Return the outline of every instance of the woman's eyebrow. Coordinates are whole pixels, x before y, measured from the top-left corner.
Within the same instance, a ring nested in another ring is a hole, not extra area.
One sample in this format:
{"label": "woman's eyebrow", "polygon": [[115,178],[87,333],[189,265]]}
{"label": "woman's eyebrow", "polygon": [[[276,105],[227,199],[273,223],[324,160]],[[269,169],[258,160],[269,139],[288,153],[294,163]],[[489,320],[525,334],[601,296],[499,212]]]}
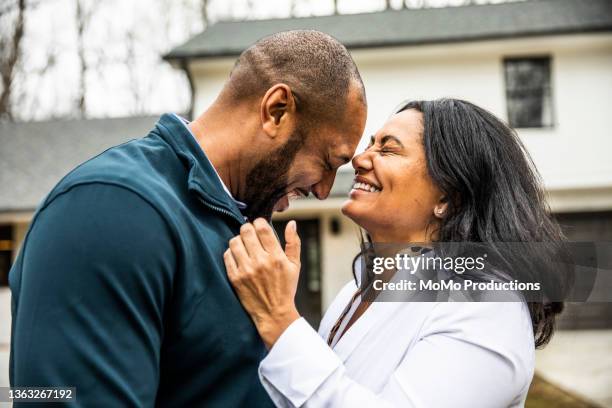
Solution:
{"label": "woman's eyebrow", "polygon": [[404,146],[400,140],[396,137],[392,135],[386,135],[382,137],[380,144],[383,145],[390,141],[394,142],[400,146],[400,147],[404,147]]}

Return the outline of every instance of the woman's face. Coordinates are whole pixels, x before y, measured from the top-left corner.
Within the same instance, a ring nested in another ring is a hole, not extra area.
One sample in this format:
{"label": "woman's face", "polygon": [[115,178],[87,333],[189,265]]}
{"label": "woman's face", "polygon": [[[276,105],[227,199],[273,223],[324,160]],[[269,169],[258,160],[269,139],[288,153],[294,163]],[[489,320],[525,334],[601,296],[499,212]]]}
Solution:
{"label": "woman's face", "polygon": [[348,200],[342,207],[342,212],[367,231],[374,242],[429,242],[434,238],[430,235],[437,229],[439,219],[443,217],[446,206],[443,195],[435,185],[428,173],[423,140],[423,118],[421,113],[413,109],[409,109],[392,116],[373,137],[367,149],[353,158],[352,164],[356,172],[356,178]]}

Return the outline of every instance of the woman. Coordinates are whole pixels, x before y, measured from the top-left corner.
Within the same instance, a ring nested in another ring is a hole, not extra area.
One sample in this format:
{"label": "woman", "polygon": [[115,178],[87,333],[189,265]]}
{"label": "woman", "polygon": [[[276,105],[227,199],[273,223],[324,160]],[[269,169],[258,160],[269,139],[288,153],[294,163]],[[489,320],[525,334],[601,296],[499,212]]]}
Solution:
{"label": "woman", "polygon": [[[261,381],[275,403],[282,407],[523,407],[533,374],[535,347],[545,344],[551,338],[555,315],[561,311],[562,303],[492,302],[453,303],[449,302],[367,302],[353,281],[346,285],[335,298],[320,325],[318,334],[298,315],[294,302],[299,272],[299,240],[294,222],[289,223],[285,232],[287,245],[283,252],[269,225],[261,219],[243,226],[240,236],[233,238],[224,258],[230,281],[270,351],[259,367]],[[352,160],[356,175],[354,187],[341,211],[365,230],[373,243],[486,242],[562,242],[562,237],[558,227],[549,217],[537,176],[516,134],[490,113],[465,101],[445,99],[406,103],[372,138],[370,146]]]}

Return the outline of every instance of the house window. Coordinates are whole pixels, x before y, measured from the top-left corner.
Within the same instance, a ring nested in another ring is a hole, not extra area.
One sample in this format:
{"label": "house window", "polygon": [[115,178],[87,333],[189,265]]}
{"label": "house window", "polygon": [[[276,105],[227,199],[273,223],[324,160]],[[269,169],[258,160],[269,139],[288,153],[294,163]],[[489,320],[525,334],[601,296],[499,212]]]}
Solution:
{"label": "house window", "polygon": [[551,57],[530,57],[528,58],[505,58],[504,65],[507,110],[509,125],[515,128],[540,128],[553,126],[553,114],[551,80]]}
{"label": "house window", "polygon": [[8,225],[0,225],[0,286],[8,286],[8,273],[10,269],[12,263],[13,247],[13,230],[12,226]]}

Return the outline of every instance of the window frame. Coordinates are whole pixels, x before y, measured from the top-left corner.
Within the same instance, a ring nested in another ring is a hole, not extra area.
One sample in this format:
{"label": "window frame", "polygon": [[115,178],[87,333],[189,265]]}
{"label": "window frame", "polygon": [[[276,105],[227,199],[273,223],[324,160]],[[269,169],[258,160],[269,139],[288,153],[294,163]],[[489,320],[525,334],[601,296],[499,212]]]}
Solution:
{"label": "window frame", "polygon": [[[552,54],[520,54],[518,55],[507,55],[502,57],[501,66],[503,81],[505,101],[504,99],[507,123],[513,128],[516,129],[542,130],[550,130],[557,127],[557,122],[554,86],[554,59]],[[527,60],[535,61],[542,60],[547,61],[548,67],[548,87],[542,87],[545,91],[542,101],[542,109],[546,109],[545,108],[547,98],[550,108],[550,119],[549,123],[542,122],[540,126],[525,126],[511,122],[512,115],[510,113],[511,106],[510,101],[515,96],[511,95],[512,91],[509,86],[507,66],[509,62],[516,61],[525,61]]]}

